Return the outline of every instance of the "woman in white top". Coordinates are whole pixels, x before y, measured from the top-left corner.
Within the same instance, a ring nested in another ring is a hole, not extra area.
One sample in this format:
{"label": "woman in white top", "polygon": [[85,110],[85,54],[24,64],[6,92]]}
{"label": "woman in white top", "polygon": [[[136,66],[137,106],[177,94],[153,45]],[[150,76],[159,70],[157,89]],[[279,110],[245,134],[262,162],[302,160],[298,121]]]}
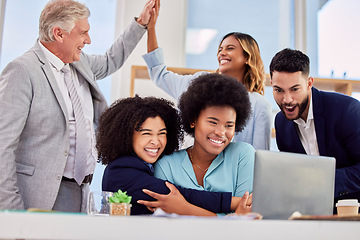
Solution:
{"label": "woman in white top", "polygon": [[[246,142],[252,145],[256,149],[270,149],[271,118],[271,106],[264,96],[265,80],[265,74],[263,62],[260,56],[260,51],[257,42],[248,34],[235,32],[225,35],[219,45],[217,57],[219,64],[218,72],[233,77],[242,82],[248,91],[252,109],[252,113],[243,131],[234,136],[233,141],[240,142]],[[164,62],[163,53],[162,49],[158,47],[155,28],[156,18],[148,24],[148,53],[143,56],[148,68],[152,81],[171,96],[178,100],[181,94],[185,92],[190,82],[201,74],[208,74],[208,72],[199,72],[193,75],[179,75],[168,70]]]}

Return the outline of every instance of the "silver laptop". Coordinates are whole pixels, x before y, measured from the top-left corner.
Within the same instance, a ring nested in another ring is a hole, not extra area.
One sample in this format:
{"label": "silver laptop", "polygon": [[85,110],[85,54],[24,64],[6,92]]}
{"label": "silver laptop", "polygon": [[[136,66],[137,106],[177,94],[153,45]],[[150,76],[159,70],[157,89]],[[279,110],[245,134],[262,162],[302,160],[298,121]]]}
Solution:
{"label": "silver laptop", "polygon": [[301,154],[282,152],[277,152],[261,150],[257,150],[255,154],[255,160],[253,194],[253,202],[252,211],[260,213],[264,219],[287,219],[291,216],[293,212],[297,211],[304,215],[329,215],[333,214],[334,189],[335,177],[335,159],[330,157],[312,156]]}

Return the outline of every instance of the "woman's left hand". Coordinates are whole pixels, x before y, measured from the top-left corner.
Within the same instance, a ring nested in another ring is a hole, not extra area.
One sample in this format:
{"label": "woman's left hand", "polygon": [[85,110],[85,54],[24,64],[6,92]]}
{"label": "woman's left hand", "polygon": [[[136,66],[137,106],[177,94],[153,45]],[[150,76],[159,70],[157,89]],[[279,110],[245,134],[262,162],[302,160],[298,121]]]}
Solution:
{"label": "woman's left hand", "polygon": [[248,191],[246,191],[237,207],[235,211],[235,214],[243,214],[251,212],[252,202],[252,192],[250,195]]}

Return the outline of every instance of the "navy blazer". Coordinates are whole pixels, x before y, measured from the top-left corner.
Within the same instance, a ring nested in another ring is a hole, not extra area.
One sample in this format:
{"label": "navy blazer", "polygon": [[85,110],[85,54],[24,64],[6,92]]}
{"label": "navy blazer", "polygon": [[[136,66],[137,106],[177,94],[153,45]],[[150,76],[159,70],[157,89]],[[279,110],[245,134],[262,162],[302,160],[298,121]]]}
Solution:
{"label": "navy blazer", "polygon": [[[164,194],[170,193],[170,189],[165,185],[165,181],[154,177],[153,172],[145,162],[136,156],[123,156],[110,162],[105,169],[102,181],[102,190],[105,191],[115,192],[119,190],[126,191],[129,196],[132,196],[131,205],[132,203],[131,215],[149,214],[153,213],[148,210],[146,206],[137,203],[138,200],[143,200],[152,201],[156,200],[143,192],[142,189],[148,189],[157,193]],[[187,189],[177,186],[176,186],[187,201],[195,205],[216,213],[226,213],[230,212],[231,198],[231,192],[223,193],[202,191],[191,189]]]}
{"label": "navy blazer", "polygon": [[[360,106],[360,102],[352,97],[337,93],[320,91],[313,87],[312,92],[313,110],[316,134],[320,155],[334,157],[336,161],[335,188],[335,198],[351,198],[355,197],[360,199]],[[297,131],[297,124],[292,121],[287,120],[281,111],[276,116],[275,120],[276,138],[277,144],[280,151],[299,153],[306,153],[303,147]]]}

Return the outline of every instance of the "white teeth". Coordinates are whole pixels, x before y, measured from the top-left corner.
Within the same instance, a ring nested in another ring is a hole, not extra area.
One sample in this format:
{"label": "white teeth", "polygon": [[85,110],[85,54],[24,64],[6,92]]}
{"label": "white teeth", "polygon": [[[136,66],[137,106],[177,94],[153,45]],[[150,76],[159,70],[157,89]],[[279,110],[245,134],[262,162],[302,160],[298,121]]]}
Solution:
{"label": "white teeth", "polygon": [[147,151],[153,153],[157,153],[159,149],[144,149]]}
{"label": "white teeth", "polygon": [[229,60],[227,60],[223,59],[225,60],[220,60],[220,64],[224,64],[229,62]]}
{"label": "white teeth", "polygon": [[224,141],[218,140],[211,139],[209,140],[215,143],[220,144]]}

